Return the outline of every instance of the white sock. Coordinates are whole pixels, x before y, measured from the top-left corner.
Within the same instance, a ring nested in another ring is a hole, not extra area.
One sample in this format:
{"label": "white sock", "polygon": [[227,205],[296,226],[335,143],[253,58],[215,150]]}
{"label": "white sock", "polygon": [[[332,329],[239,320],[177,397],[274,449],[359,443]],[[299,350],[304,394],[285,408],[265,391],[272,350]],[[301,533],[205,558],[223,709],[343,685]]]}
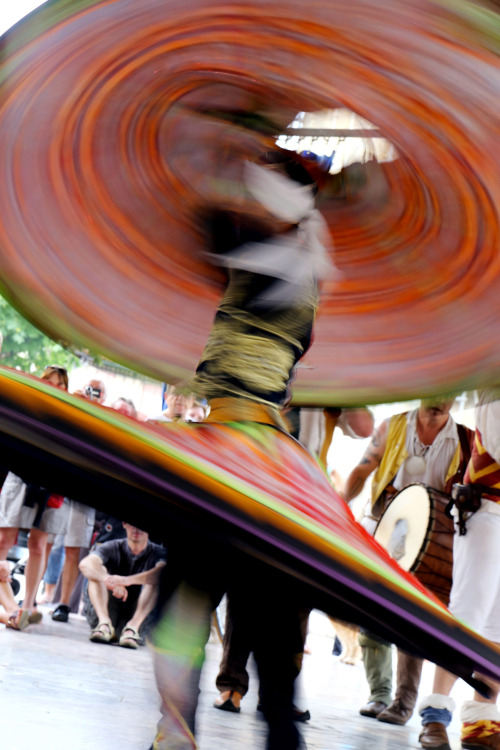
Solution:
{"label": "white sock", "polygon": [[500,721],[500,713],[495,704],[471,700],[464,702],[461,709],[460,716],[462,723],[473,723],[477,721],[484,720]]}
{"label": "white sock", "polygon": [[418,710],[419,715],[425,708],[446,709],[452,714],[456,707],[454,699],[449,696],[441,694],[432,694],[425,697],[419,701]]}

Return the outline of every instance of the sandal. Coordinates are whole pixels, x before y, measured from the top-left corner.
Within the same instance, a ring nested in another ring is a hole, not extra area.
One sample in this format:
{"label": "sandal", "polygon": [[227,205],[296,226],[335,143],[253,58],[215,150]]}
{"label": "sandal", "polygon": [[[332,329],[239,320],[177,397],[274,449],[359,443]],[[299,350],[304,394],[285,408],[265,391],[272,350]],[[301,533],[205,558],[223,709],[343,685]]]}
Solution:
{"label": "sandal", "polygon": [[24,630],[29,624],[29,612],[26,610],[20,609],[16,612],[12,613],[9,617],[6,627],[12,629],[20,631]]}
{"label": "sandal", "polygon": [[119,641],[118,645],[126,648],[137,649],[140,644],[141,639],[137,630],[131,626],[126,626],[123,630],[121,635]]}
{"label": "sandal", "polygon": [[[24,610],[27,611],[29,616],[29,624],[38,624],[43,620],[43,615],[37,608],[37,604],[36,600],[32,609],[28,609]],[[24,608],[24,602],[21,602],[19,607]]]}
{"label": "sandal", "polygon": [[43,616],[42,613],[35,609],[31,611],[27,610],[28,614],[28,620],[29,624],[39,624],[42,620]]}
{"label": "sandal", "polygon": [[95,629],[92,630],[89,639],[94,642],[101,643],[110,643],[115,636],[115,632],[113,627],[110,621],[104,621],[97,624]]}

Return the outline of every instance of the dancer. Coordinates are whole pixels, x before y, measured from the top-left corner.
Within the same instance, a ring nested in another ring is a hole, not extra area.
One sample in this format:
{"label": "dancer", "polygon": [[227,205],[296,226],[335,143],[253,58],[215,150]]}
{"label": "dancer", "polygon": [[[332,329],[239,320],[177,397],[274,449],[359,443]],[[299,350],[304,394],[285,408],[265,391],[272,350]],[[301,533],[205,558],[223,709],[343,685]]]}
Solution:
{"label": "dancer", "polygon": [[[296,154],[275,149],[259,162],[244,165],[244,187],[249,199],[243,211],[215,211],[209,219],[215,260],[228,269],[229,282],[194,379],[188,389],[209,400],[210,412],[207,422],[257,422],[271,429],[286,429],[279,410],[287,399],[295,365],[309,346],[318,300],[318,280],[329,268],[323,254],[328,238],[321,215],[314,208],[315,180],[312,174],[316,164],[309,165]],[[253,637],[252,647],[259,671],[261,706],[269,727],[267,750],[297,750],[301,740],[293,720],[293,682],[298,673],[297,654],[301,652],[300,611],[305,604],[306,593],[285,574],[230,547],[230,539],[215,545],[199,533],[188,547],[197,549],[196,562],[179,535],[167,542],[169,556],[162,593],[163,607],[153,636],[157,681],[162,701],[162,715],[153,750],[196,748],[194,720],[198,693],[198,682],[210,626],[210,614],[226,590],[231,594],[234,618],[251,618]]]}

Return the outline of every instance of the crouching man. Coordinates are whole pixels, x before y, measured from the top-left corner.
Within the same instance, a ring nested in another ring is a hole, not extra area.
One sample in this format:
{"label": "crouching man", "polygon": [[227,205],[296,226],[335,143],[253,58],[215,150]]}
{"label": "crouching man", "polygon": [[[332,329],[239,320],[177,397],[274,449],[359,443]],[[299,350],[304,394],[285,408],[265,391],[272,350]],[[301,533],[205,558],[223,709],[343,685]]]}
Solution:
{"label": "crouching man", "polygon": [[128,648],[137,648],[147,627],[147,618],[154,608],[157,596],[160,571],[165,564],[166,550],[161,546],[151,542],[147,533],[127,523],[123,523],[126,533],[126,539],[116,539],[103,543],[80,562],[80,570],[88,580],[88,588],[85,594],[85,603],[84,612],[91,627],[90,640],[99,643],[107,643],[118,641],[118,645]]}

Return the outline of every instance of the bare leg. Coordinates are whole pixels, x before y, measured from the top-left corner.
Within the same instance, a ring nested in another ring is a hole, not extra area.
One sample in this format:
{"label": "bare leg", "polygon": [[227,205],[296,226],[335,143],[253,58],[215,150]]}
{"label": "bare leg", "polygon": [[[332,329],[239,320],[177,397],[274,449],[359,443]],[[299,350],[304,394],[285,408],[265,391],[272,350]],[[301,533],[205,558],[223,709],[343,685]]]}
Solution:
{"label": "bare leg", "polygon": [[15,600],[10,582],[10,564],[6,561],[0,560],[0,605],[4,608],[6,612],[11,614],[17,612],[19,608]]}
{"label": "bare leg", "polygon": [[[454,675],[446,671],[440,667],[436,667],[436,669],[433,686],[433,693],[443,695],[449,695],[455,683],[458,678]],[[492,694],[490,698],[486,698],[475,691],[474,696],[475,701],[495,704],[497,699],[500,688],[500,684],[488,678],[481,676],[481,679],[492,689]]]}
{"label": "bare leg", "polygon": [[12,589],[9,583],[2,582],[0,585],[0,602],[1,606],[5,609],[7,613],[13,613],[17,611],[19,607],[15,599],[13,594]]}
{"label": "bare leg", "polygon": [[158,592],[158,587],[153,585],[142,585],[142,588],[133,617],[129,621],[125,627],[132,627],[137,631],[138,631],[143,622],[153,609],[156,603]]}
{"label": "bare leg", "polygon": [[[42,579],[46,572],[47,567],[50,554],[53,546],[53,542],[47,542],[45,553],[45,562],[43,576],[42,574]],[[47,586],[49,585],[44,582],[43,591],[43,597],[40,601],[40,603],[47,603],[51,602],[51,598],[48,597],[48,593]]]}
{"label": "bare leg", "polygon": [[64,604],[69,606],[71,595],[79,574],[79,567],[80,547],[65,547],[65,559],[62,574],[62,581],[60,603]]}
{"label": "bare leg", "polygon": [[[6,560],[9,549],[16,543],[18,532],[18,528],[0,528],[0,560]],[[0,582],[0,603],[8,614],[18,611],[19,607],[14,597],[10,583],[6,582]]]}
{"label": "bare leg", "polygon": [[433,693],[443,695],[449,695],[455,683],[458,678],[440,667],[436,667],[433,686]]}
{"label": "bare leg", "polygon": [[57,584],[44,583],[43,598],[40,603],[48,604],[53,602],[53,598]]}
{"label": "bare leg", "polygon": [[7,560],[7,555],[11,547],[15,545],[19,529],[15,528],[3,527],[5,528],[0,528],[0,560]]}
{"label": "bare leg", "polygon": [[18,609],[17,611],[11,612],[0,612],[0,623],[5,625],[16,630],[23,630],[29,624],[28,613]]}
{"label": "bare leg", "polygon": [[90,600],[95,610],[99,623],[106,621],[110,621],[108,606],[108,591],[106,587],[102,582],[89,579],[88,582],[88,592]]}
{"label": "bare leg", "polygon": [[34,606],[37,592],[45,570],[46,562],[46,552],[48,533],[34,528],[30,532],[28,540],[29,557],[25,568],[26,586],[26,592],[23,607],[25,609],[31,610]]}

